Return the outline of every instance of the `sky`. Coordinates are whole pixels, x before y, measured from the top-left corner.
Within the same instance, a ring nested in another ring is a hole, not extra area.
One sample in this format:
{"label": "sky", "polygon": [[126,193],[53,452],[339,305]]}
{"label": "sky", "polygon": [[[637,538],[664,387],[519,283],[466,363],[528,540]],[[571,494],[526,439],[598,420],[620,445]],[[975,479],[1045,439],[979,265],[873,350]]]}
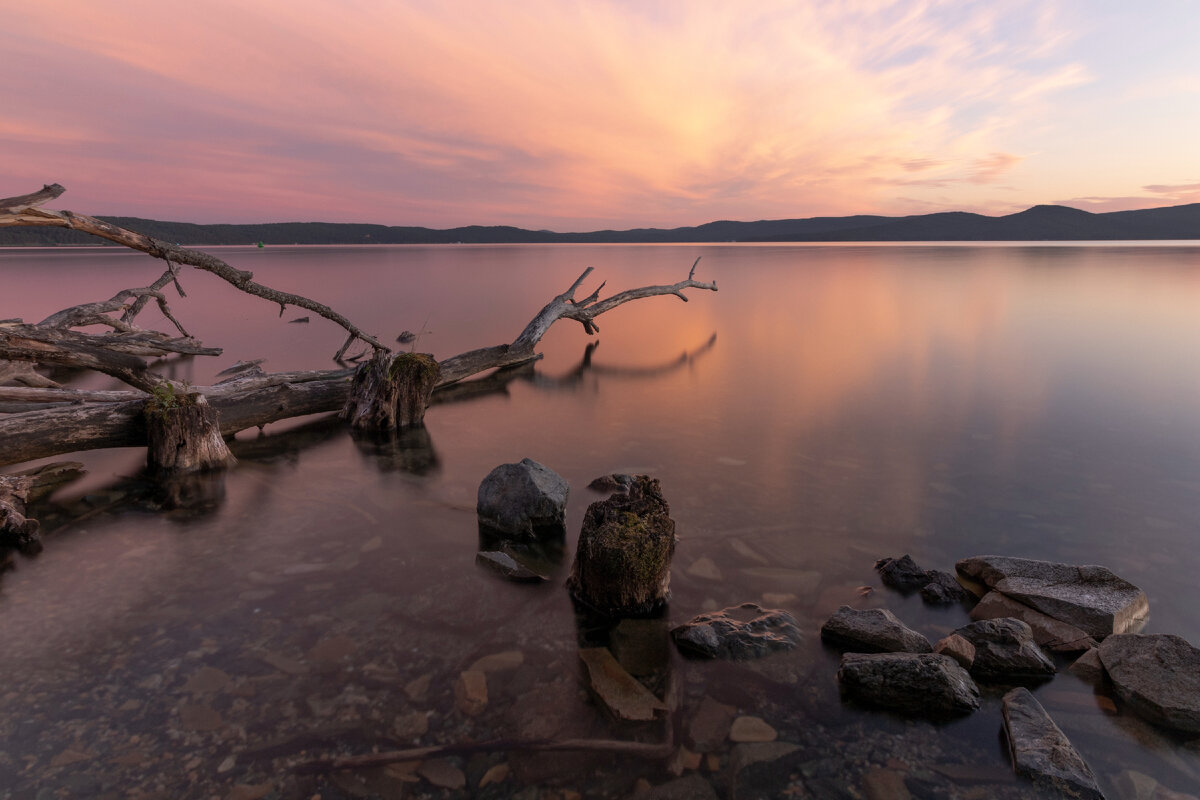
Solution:
{"label": "sky", "polygon": [[872,214],[900,215],[955,210],[1001,215],[1049,202],[1100,212],[1200,202],[1200,0],[843,0],[734,3],[727,0],[161,0],[60,0],[54,3],[0,0],[0,197],[23,194],[55,181],[68,189],[52,206],[82,213],[199,222],[329,221],[448,227],[478,223],[564,231],[695,225],[719,219],[748,220]]}

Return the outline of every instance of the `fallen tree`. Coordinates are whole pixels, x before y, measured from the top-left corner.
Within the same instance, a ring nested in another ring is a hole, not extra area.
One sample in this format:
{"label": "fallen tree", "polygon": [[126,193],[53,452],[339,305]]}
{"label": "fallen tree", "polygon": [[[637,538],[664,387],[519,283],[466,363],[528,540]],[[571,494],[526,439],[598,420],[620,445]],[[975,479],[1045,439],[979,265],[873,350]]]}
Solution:
{"label": "fallen tree", "polygon": [[[397,361],[414,354],[396,353],[327,305],[254,282],[252,273],[236,269],[214,256],[139,234],[86,215],[40,207],[65,191],[55,183],[29,195],[0,200],[0,226],[50,225],[82,231],[131,248],[166,262],[166,270],[147,286],[121,290],[107,300],[70,307],[32,325],[19,320],[0,320],[0,410],[6,403],[22,410],[0,414],[0,466],[90,448],[147,445],[146,408],[164,397],[197,396],[215,412],[215,427],[222,436],[296,416],[340,411],[358,427],[381,428],[419,424],[431,395],[483,372],[525,364],[540,358],[535,348],[554,323],[561,319],[578,321],[589,336],[598,332],[597,317],[627,302],[669,294],[687,302],[686,289],[717,291],[716,283],[695,281],[696,259],[686,279],[672,284],[634,288],[600,300],[603,283],[584,299],[574,297],[593,270],[589,266],[565,291],[551,299],[510,343],[473,350],[435,362],[436,370],[407,370],[430,381],[426,391],[400,390],[368,375],[394,377],[404,372]],[[182,297],[181,268],[188,265],[221,278],[239,290],[279,305],[281,315],[289,305],[305,309],[341,325],[348,337],[333,358],[340,361],[357,341],[366,346],[365,362],[354,368],[268,374],[254,363],[212,386],[183,386],[152,370],[144,358],[178,355],[219,355],[221,351],[198,342],[173,315],[163,290],[170,285]],[[134,389],[126,392],[92,392],[61,387],[30,367],[51,366],[93,370],[115,377]],[[170,333],[137,328],[136,315],[153,300],[176,329]],[[100,325],[110,330],[92,334],[76,329]]]}

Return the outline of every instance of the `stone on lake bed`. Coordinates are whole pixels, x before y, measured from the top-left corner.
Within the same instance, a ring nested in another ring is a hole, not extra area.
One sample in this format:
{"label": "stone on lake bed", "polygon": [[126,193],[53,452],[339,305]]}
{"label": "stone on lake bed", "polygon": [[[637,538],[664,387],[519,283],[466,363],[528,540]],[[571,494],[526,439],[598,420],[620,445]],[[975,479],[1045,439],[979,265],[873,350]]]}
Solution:
{"label": "stone on lake bed", "polygon": [[1135,632],[1143,627],[1149,615],[1148,599],[1142,590],[1117,576],[1105,567],[1092,565],[1073,565],[1027,559],[988,555],[963,559],[956,564],[958,572],[1055,619],[1068,623],[1099,639],[1115,633]]}
{"label": "stone on lake bed", "polygon": [[535,572],[517,561],[510,555],[502,551],[479,551],[476,555],[476,563],[513,582],[534,583],[546,581],[546,577]]}
{"label": "stone on lake bed", "polygon": [[859,610],[843,605],[821,628],[822,638],[845,649],[855,652],[930,652],[933,648],[927,638],[903,624],[891,611],[884,609],[871,609]]}
{"label": "stone on lake bed", "polygon": [[977,679],[995,682],[1018,682],[1047,679],[1055,674],[1056,666],[1034,641],[1032,631],[1026,623],[1016,619],[1006,618],[994,620],[981,620],[958,629],[954,633],[969,641],[976,649],[970,672]]}
{"label": "stone on lake bed", "polygon": [[920,595],[925,602],[934,605],[951,605],[970,601],[975,597],[957,581],[954,575],[940,570],[930,570],[927,574],[930,581],[920,589]]}
{"label": "stone on lake bed", "polygon": [[589,687],[615,718],[627,721],[651,721],[665,714],[669,709],[665,704],[622,668],[606,647],[580,649],[579,656],[587,670]]}
{"label": "stone on lake bed", "polygon": [[950,656],[932,653],[881,653],[877,654],[845,653],[837,677],[844,693],[853,699],[905,715],[938,718],[968,714],[979,708],[979,689],[968,673]]}
{"label": "stone on lake bed", "polygon": [[673,629],[671,635],[682,654],[704,658],[720,658],[736,660],[756,658],[775,652],[792,649],[802,641],[802,633],[794,617],[786,611],[776,609],[768,610],[754,603],[746,603],[739,606],[699,615],[688,622]]}
{"label": "stone on lake bed", "polygon": [[1118,697],[1138,716],[1160,726],[1187,733],[1200,733],[1200,650],[1181,637],[1169,634],[1123,634],[1107,637],[1098,648],[1100,661],[1114,686]]}
{"label": "stone on lake bed", "polygon": [[570,488],[565,479],[549,468],[526,457],[521,462],[499,465],[481,482],[477,495],[477,515],[484,526],[507,535],[532,538],[543,532],[561,533],[565,528],[565,510]]}
{"label": "stone on lake bed", "polygon": [[754,716],[741,716],[733,720],[728,736],[731,741],[740,743],[759,742],[772,742],[778,737],[777,731],[761,718]]}
{"label": "stone on lake bed", "polygon": [[1054,790],[1062,796],[1084,800],[1103,800],[1104,796],[1091,769],[1029,690],[1022,687],[1011,690],[1003,697],[1004,728],[1014,769],[1019,774],[1031,778],[1034,783]]}
{"label": "stone on lake bed", "polygon": [[951,657],[965,669],[969,671],[975,657],[975,648],[973,644],[958,634],[952,634],[938,641],[934,646],[933,652],[947,655]]}
{"label": "stone on lake bed", "polygon": [[990,591],[971,609],[970,616],[972,620],[1011,618],[1019,619],[1030,626],[1035,640],[1040,646],[1053,651],[1066,653],[1083,651],[1096,646],[1096,640],[1079,628],[1044,614],[997,591]]}

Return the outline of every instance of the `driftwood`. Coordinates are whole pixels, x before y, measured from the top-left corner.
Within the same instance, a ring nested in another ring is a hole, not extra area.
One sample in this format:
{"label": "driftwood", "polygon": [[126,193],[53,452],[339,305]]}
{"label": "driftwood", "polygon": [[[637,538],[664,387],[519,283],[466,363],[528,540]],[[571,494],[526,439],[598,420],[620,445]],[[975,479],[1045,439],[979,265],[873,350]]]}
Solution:
{"label": "driftwood", "polygon": [[203,395],[193,392],[178,396],[164,392],[156,392],[155,396],[144,404],[143,411],[148,439],[148,464],[153,470],[186,473],[223,468],[237,463],[220,433],[216,412]]}
{"label": "driftwood", "polygon": [[[362,341],[374,354],[359,370],[362,376],[375,364],[388,364],[385,374],[395,377],[401,358],[329,307],[301,296],[282,292],[253,282],[252,274],[232,267],[211,255],[157,240],[78,213],[45,210],[39,206],[61,195],[64,188],[54,183],[33,194],[0,200],[0,226],[47,225],[81,230],[165,260],[168,268],[149,286],[122,290],[109,299],[65,309],[34,325],[15,320],[0,321],[0,383],[20,382],[22,387],[0,386],[0,401],[24,408],[43,403],[40,409],[0,414],[0,466],[82,449],[146,445],[147,435],[141,407],[154,392],[195,393],[204,397],[216,413],[221,436],[295,416],[342,410],[352,420],[365,401],[357,395],[350,404],[353,371],[342,369],[268,375],[254,367],[210,387],[181,387],[149,369],[143,357],[173,354],[214,355],[221,352],[194,340],[170,311],[162,290],[172,283],[181,296],[180,265],[189,265],[216,275],[242,291],[279,304],[281,313],[289,305],[307,309],[340,325],[349,335],[334,359],[341,357],[355,341]],[[431,394],[479,373],[526,364],[541,357],[534,349],[557,319],[578,320],[588,335],[597,333],[596,317],[626,302],[668,294],[686,301],[685,289],[717,290],[715,283],[695,281],[696,259],[686,279],[674,284],[636,288],[599,300],[603,282],[591,295],[576,301],[575,295],[592,271],[589,266],[566,291],[550,300],[511,343],[469,351],[437,362],[433,384],[389,390],[364,417],[374,420],[364,428],[396,428],[420,423]],[[10,366],[19,363],[91,369],[119,378],[140,392],[87,392],[61,388],[28,367]],[[154,300],[177,330],[171,334],[134,328],[137,312]],[[99,324],[112,329],[104,334],[85,333],[72,328]]]}

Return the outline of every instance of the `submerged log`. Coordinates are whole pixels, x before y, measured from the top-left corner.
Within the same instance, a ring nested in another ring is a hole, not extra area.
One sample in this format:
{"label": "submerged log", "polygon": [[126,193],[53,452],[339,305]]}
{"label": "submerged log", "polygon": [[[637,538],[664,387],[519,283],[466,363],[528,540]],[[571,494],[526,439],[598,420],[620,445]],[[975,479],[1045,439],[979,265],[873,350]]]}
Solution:
{"label": "submerged log", "polygon": [[201,393],[178,395],[164,389],[145,404],[143,414],[145,419],[148,445],[148,465],[153,470],[175,473],[185,473],[224,468],[233,465],[236,461],[221,435],[216,412]]}
{"label": "submerged log", "polygon": [[440,373],[438,362],[429,354],[411,353],[391,354],[378,351],[369,361],[359,366],[354,375],[350,397],[341,414],[355,429],[380,431],[402,429],[423,424],[424,415]]}
{"label": "submerged log", "polygon": [[675,527],[658,480],[643,475],[636,477],[627,494],[616,493],[606,500],[593,502],[586,512],[571,573],[566,584],[574,599],[587,609],[609,617],[639,616],[657,613],[665,606],[669,594],[670,564],[676,543]]}

